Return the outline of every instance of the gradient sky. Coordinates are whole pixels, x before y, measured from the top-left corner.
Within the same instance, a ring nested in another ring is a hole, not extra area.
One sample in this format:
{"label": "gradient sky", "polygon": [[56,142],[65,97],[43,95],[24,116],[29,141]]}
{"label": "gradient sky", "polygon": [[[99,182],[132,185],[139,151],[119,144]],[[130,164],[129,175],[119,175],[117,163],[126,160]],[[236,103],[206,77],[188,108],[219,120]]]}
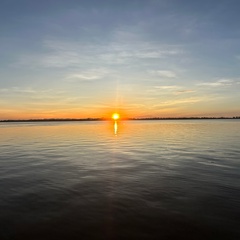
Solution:
{"label": "gradient sky", "polygon": [[200,1],[186,0],[99,0],[43,0],[39,1],[29,0],[1,0],[0,11],[0,119],[52,118],[56,117],[66,118],[105,117],[113,111],[118,110],[127,116],[132,117],[232,116],[240,116],[240,0],[204,0]]}

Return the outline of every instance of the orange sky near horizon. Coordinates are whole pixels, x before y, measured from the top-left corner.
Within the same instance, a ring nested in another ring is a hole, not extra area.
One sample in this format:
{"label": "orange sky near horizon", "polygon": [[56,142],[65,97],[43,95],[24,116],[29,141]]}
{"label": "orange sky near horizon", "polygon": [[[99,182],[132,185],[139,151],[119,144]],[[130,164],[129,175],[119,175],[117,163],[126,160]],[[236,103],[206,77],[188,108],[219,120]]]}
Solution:
{"label": "orange sky near horizon", "polygon": [[53,118],[60,119],[67,119],[76,118],[74,119],[83,118],[98,118],[111,119],[114,112],[119,113],[121,119],[135,118],[154,117],[158,117],[162,118],[169,117],[177,117],[175,118],[182,117],[232,117],[239,116],[237,112],[233,111],[226,112],[216,111],[215,112],[211,110],[207,111],[205,110],[201,112],[196,111],[185,111],[187,110],[180,111],[177,109],[167,109],[157,112],[152,111],[148,109],[123,109],[125,108],[118,109],[108,107],[110,108],[98,109],[91,109],[87,110],[75,109],[53,110],[49,110],[43,111],[45,110],[38,111],[37,109],[33,111],[20,111],[17,109],[4,110],[0,110],[0,120],[17,120],[24,119],[22,120],[31,119],[49,119]]}

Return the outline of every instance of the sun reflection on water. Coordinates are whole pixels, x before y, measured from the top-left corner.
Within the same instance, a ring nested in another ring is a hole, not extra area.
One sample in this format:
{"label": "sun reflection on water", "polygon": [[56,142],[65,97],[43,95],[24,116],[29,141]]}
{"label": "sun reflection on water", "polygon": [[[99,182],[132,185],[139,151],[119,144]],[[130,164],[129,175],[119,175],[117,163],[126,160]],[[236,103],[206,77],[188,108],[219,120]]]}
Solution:
{"label": "sun reflection on water", "polygon": [[117,121],[114,121],[114,133],[116,137],[118,133],[118,125]]}

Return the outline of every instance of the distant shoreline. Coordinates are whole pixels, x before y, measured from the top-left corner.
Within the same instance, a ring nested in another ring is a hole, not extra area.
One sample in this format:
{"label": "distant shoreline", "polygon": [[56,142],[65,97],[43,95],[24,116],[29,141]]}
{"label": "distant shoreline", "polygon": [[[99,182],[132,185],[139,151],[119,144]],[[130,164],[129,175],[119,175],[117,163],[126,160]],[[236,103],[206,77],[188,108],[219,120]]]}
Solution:
{"label": "distant shoreline", "polygon": [[[64,119],[59,119],[55,118],[53,119],[21,119],[13,120],[9,119],[5,120],[0,120],[0,122],[60,122],[79,121],[109,121],[109,119],[103,118],[89,118],[71,119],[68,118]],[[162,118],[158,117],[148,118],[132,118],[122,119],[125,120],[130,120],[134,121],[145,120],[213,120],[232,119],[240,119],[240,116],[235,116],[237,117],[191,117],[173,118]]]}

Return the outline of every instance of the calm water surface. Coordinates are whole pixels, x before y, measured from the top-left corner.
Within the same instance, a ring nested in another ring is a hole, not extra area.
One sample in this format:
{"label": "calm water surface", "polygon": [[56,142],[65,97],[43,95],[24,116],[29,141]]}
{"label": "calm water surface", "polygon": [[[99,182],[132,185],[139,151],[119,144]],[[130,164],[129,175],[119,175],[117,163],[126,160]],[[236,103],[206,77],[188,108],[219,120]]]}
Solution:
{"label": "calm water surface", "polygon": [[240,239],[240,120],[206,120],[182,121],[127,121],[116,124],[109,122],[50,122],[28,123],[0,123],[0,240],[24,239],[38,240],[71,239],[206,239]]}

